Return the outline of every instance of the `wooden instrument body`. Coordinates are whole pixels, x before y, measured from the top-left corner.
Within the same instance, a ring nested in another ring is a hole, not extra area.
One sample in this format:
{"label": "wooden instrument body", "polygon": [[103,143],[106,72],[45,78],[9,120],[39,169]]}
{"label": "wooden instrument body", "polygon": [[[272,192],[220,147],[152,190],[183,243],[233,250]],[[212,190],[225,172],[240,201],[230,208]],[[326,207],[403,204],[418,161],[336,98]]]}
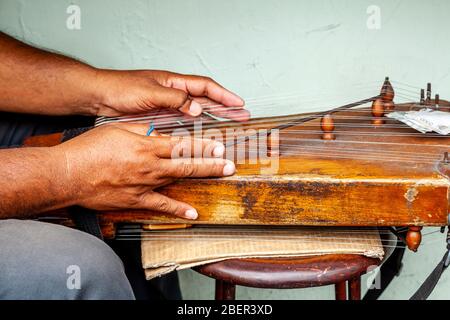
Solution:
{"label": "wooden instrument body", "polygon": [[[334,124],[334,140],[324,140],[320,117],[279,131],[280,153],[277,173],[264,173],[264,165],[254,164],[237,164],[237,174],[231,177],[215,179],[187,179],[178,181],[159,190],[170,197],[189,203],[197,209],[200,217],[194,221],[188,221],[156,212],[140,211],[99,212],[99,220],[106,237],[113,237],[118,223],[165,224],[189,223],[194,224],[344,226],[443,226],[448,224],[450,182],[448,164],[443,161],[444,153],[450,150],[450,138],[431,134],[421,134],[391,119],[374,117],[370,107],[366,106],[355,110],[332,113]],[[44,139],[39,137],[29,139],[26,145],[35,146],[59,143],[61,136],[54,135]],[[255,121],[244,124],[243,128],[271,128],[283,122],[282,117],[268,122]],[[414,109],[414,104],[395,105],[395,111]],[[449,103],[442,101],[442,105],[448,110]]]}
{"label": "wooden instrument body", "polygon": [[[176,182],[161,189],[161,193],[191,204],[198,210],[199,218],[191,223],[198,224],[305,225],[312,226],[440,226],[448,224],[449,191],[450,181],[445,169],[448,165],[442,161],[444,154],[450,148],[450,138],[439,137],[435,134],[421,134],[407,127],[398,128],[396,120],[385,119],[385,124],[373,125],[370,108],[333,114],[336,129],[336,140],[321,140],[320,118],[289,128],[296,133],[280,131],[280,155],[278,172],[265,174],[260,165],[237,164],[237,174],[231,177],[216,179],[188,179]],[[105,212],[100,215],[102,223],[136,222],[141,223],[187,223],[182,219],[177,219],[169,215],[145,211],[123,211],[119,212]],[[360,121],[362,110],[365,111],[366,123]],[[397,106],[395,110],[408,109],[410,105]],[[283,140],[290,140],[284,145]]]}

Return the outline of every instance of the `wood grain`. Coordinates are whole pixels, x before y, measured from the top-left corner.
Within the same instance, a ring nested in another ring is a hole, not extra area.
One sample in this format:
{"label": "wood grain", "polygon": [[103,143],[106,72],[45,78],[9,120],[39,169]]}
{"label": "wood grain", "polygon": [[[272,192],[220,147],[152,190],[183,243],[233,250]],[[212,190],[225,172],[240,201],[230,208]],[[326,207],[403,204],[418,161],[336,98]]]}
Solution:
{"label": "wood grain", "polygon": [[[323,140],[320,117],[280,131],[281,153],[276,173],[268,173],[269,165],[243,163],[237,165],[237,174],[231,177],[216,179],[187,179],[178,181],[159,190],[163,194],[190,204],[198,210],[199,220],[189,222],[172,216],[149,211],[100,212],[99,218],[108,236],[113,236],[116,223],[133,222],[147,224],[176,223],[205,224],[294,225],[323,226],[446,226],[449,206],[448,196],[450,187],[448,164],[442,163],[443,153],[449,150],[450,138],[429,134],[421,134],[391,119],[385,118],[382,124],[373,124],[372,108],[368,105],[351,112],[344,111],[332,114],[335,140]],[[245,124],[245,128],[270,128],[291,119],[279,117],[274,120],[256,121]],[[47,137],[30,138],[25,146],[55,145],[58,141],[58,135]],[[414,103],[395,105],[395,111],[418,108]],[[448,102],[441,100],[441,110],[448,110]]]}

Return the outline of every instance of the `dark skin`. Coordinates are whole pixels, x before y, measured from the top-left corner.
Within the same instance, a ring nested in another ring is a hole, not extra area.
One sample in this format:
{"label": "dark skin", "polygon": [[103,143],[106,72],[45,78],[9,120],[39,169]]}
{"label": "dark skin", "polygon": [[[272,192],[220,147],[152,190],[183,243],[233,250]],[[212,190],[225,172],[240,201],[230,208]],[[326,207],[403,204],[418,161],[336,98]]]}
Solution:
{"label": "dark skin", "polygon": [[[172,214],[189,219],[195,219],[197,215],[196,209],[186,203],[180,202],[162,195],[154,190],[179,178],[192,177],[218,177],[233,175],[236,168],[231,161],[223,159],[224,147],[221,143],[210,140],[197,140],[164,136],[145,137],[149,125],[131,124],[114,124],[99,127],[58,146],[46,148],[29,148],[0,150],[0,219],[26,216],[73,205],[78,205],[93,209],[148,209]],[[244,101],[209,78],[204,77],[149,70],[121,71],[98,69],[66,57],[33,48],[0,32],[0,111],[52,115],[95,115],[114,116],[155,111],[178,110],[191,117],[201,115],[203,102],[224,105],[215,110],[216,115],[240,121],[247,120],[250,114],[243,108]],[[201,146],[203,153],[202,158],[179,161],[172,159],[173,152],[181,147],[191,146],[195,143]]]}

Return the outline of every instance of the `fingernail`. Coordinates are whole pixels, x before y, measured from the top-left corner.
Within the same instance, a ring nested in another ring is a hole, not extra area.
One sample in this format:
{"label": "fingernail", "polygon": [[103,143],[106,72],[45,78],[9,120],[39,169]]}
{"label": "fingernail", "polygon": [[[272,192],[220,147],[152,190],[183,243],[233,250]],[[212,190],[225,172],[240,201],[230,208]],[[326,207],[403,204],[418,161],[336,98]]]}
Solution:
{"label": "fingernail", "polygon": [[225,176],[229,176],[234,174],[235,172],[235,167],[234,163],[228,160],[226,165],[224,166],[223,171],[223,175]]}
{"label": "fingernail", "polygon": [[219,158],[223,156],[225,151],[225,149],[223,145],[222,144],[218,144],[214,147],[213,152],[213,156]]}
{"label": "fingernail", "polygon": [[240,97],[234,93],[232,93],[233,98],[235,101],[236,106],[243,106],[245,105],[245,101]]}
{"label": "fingernail", "polygon": [[197,219],[198,215],[197,211],[194,209],[190,209],[185,212],[185,217],[189,219]]}
{"label": "fingernail", "polygon": [[240,97],[236,95],[237,101],[239,101],[239,105],[240,105],[244,106],[245,104],[244,98],[243,100],[241,97]]}
{"label": "fingernail", "polygon": [[197,116],[201,114],[202,110],[202,109],[201,105],[197,102],[193,100],[190,105],[189,109],[189,113],[193,116]]}

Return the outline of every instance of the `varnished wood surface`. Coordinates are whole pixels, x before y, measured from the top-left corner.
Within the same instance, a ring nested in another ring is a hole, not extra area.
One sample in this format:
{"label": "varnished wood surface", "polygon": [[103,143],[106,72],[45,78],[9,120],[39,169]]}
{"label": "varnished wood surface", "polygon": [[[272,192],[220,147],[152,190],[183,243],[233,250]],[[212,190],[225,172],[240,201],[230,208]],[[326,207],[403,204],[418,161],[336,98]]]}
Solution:
{"label": "varnished wood surface", "polygon": [[[431,134],[421,134],[405,126],[401,128],[397,121],[386,118],[383,125],[373,125],[370,107],[352,112],[341,112],[334,115],[336,140],[327,141],[321,140],[320,118],[291,128],[295,133],[288,130],[280,132],[281,154],[278,173],[264,173],[258,165],[242,164],[237,166],[237,174],[231,177],[219,179],[194,179],[180,181],[159,190],[164,194],[189,203],[198,209],[199,219],[192,223],[205,224],[254,224],[336,226],[364,226],[419,225],[438,226],[447,224],[449,181],[439,168],[444,153],[450,145],[450,138]],[[143,223],[168,222],[182,222],[183,220],[155,213],[135,212],[122,212],[119,216],[112,212],[104,213],[101,219],[106,223],[110,221],[119,222],[123,219]],[[411,108],[410,104],[396,106],[396,111]],[[430,159],[425,162],[416,161],[413,155]],[[299,154],[291,154],[293,139]],[[282,145],[285,138],[290,140],[289,145]],[[351,154],[347,150],[357,150]]]}
{"label": "varnished wood surface", "polygon": [[57,145],[61,143],[62,138],[62,134],[60,133],[56,133],[47,135],[39,136],[34,136],[27,138],[24,142],[23,146],[26,147],[49,147]]}
{"label": "varnished wood surface", "polygon": [[[188,179],[177,182],[158,190],[171,197],[189,203],[199,211],[199,219],[188,223],[209,224],[299,225],[328,226],[439,226],[447,224],[449,184],[447,165],[442,163],[443,152],[449,151],[450,138],[431,134],[421,134],[400,124],[395,120],[384,118],[382,124],[374,124],[371,109],[368,105],[352,112],[338,112],[333,114],[335,140],[322,140],[321,119],[317,119],[280,131],[281,153],[278,171],[274,174],[261,169],[269,166],[249,164],[237,164],[237,174],[231,177],[216,179]],[[122,222],[157,223],[187,223],[172,216],[146,211],[101,212],[99,219],[107,232],[114,234],[114,224]],[[245,128],[269,128],[286,120],[280,117],[272,121],[249,123]],[[412,104],[395,105],[395,111],[417,108]],[[44,145],[44,138],[35,138],[32,144]],[[54,145],[58,139],[53,135],[49,142]]]}
{"label": "varnished wood surface", "polygon": [[[222,281],[236,285],[263,288],[287,289],[312,287],[321,286],[344,282],[353,279],[357,278],[361,275],[366,273],[369,267],[380,265],[380,260],[357,255],[325,255],[303,258],[275,258],[253,259],[232,259],[193,268],[197,271],[197,272]],[[353,288],[353,295],[356,299],[356,288]]]}

